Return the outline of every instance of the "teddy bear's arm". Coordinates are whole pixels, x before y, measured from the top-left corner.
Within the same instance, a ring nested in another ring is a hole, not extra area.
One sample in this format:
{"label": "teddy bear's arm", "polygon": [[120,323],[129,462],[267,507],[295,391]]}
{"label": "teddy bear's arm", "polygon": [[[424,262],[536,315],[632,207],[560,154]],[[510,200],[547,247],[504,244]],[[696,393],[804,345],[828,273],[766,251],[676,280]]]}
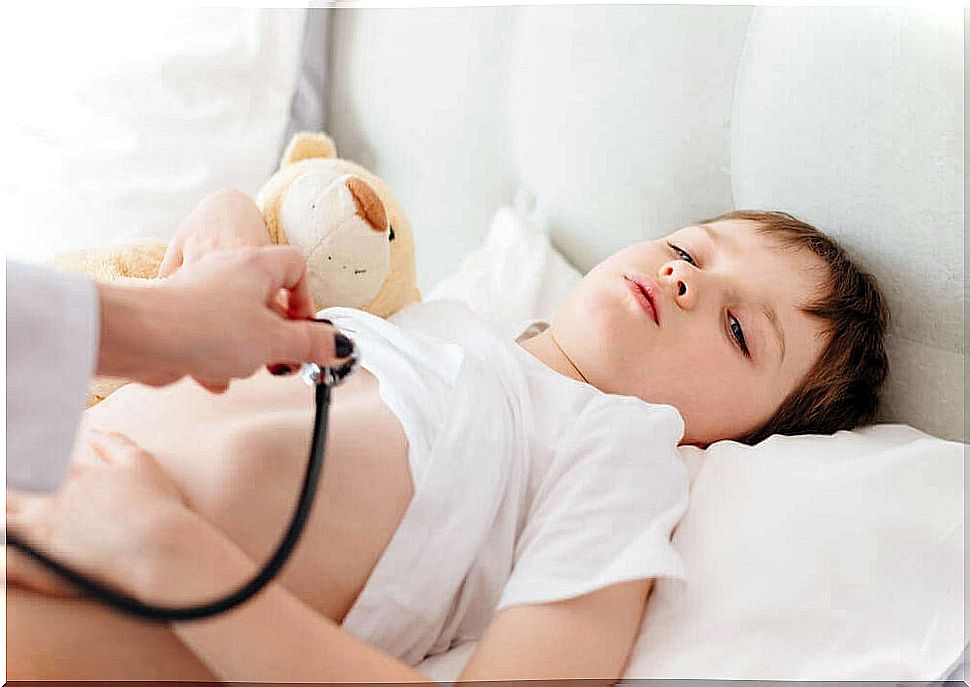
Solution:
{"label": "teddy bear's arm", "polygon": [[169,245],[158,273],[158,277],[167,277],[183,264],[190,264],[213,250],[269,245],[273,244],[266,224],[259,209],[250,197],[241,191],[229,188],[218,191],[208,196],[199,203],[182,225]]}

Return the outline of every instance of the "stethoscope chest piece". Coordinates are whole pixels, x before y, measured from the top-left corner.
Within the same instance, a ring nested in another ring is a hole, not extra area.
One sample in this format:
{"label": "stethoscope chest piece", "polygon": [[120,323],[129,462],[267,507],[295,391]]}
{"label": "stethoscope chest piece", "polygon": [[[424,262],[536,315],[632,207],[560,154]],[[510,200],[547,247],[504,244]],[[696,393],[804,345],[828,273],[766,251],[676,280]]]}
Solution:
{"label": "stethoscope chest piece", "polygon": [[339,367],[328,367],[322,368],[315,363],[306,363],[301,366],[299,373],[301,377],[309,386],[314,387],[322,384],[326,386],[331,387],[338,385],[356,369],[357,358],[352,356],[349,360]]}

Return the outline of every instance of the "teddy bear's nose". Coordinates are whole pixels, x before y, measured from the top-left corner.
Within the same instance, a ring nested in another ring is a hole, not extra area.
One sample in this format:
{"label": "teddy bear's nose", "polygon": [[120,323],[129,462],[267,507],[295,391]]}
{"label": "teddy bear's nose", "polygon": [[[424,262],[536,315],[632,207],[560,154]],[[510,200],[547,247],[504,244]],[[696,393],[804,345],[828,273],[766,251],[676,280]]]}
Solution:
{"label": "teddy bear's nose", "polygon": [[350,177],[345,183],[353,196],[357,207],[357,212],[375,231],[382,232],[386,231],[388,227],[386,213],[383,204],[377,195],[369,185],[358,177]]}

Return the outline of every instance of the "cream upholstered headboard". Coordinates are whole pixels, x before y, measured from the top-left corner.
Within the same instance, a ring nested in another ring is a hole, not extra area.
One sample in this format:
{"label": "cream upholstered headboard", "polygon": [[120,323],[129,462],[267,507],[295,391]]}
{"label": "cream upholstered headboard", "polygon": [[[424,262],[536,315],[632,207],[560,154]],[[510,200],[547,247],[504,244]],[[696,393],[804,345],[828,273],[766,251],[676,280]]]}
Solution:
{"label": "cream upholstered headboard", "polygon": [[965,362],[963,13],[962,9],[619,5],[332,10],[326,125],[342,152],[381,174],[401,198],[415,226],[420,286],[427,289],[480,243],[493,212],[524,190],[550,222],[553,243],[583,271],[625,244],[659,236],[691,222],[738,207],[786,210],[837,237],[881,281],[893,312],[890,348],[892,369],[881,420],[907,423],[941,437],[965,440]]}

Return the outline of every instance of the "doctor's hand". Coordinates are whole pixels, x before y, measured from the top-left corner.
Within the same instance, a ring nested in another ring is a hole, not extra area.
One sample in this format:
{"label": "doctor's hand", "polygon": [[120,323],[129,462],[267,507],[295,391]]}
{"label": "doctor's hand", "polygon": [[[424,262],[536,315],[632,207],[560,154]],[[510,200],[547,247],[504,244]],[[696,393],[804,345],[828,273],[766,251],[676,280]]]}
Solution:
{"label": "doctor's hand", "polygon": [[[193,565],[182,554],[200,518],[188,505],[177,487],[151,455],[121,433],[92,430],[83,436],[68,475],[59,491],[50,496],[7,489],[6,519],[8,528],[28,544],[76,571],[136,597],[145,597],[145,590],[154,589],[159,574],[175,588],[192,582],[180,578],[193,575]],[[79,594],[79,590],[18,549],[7,546],[7,582],[43,593],[66,596]]]}
{"label": "doctor's hand", "polygon": [[227,389],[231,379],[249,377],[260,367],[284,364],[295,370],[302,362],[314,362],[321,366],[334,366],[353,353],[353,342],[328,324],[312,321],[313,310],[302,253],[289,245],[211,251],[193,263],[180,267],[170,278],[136,286],[98,284],[102,309],[101,338],[97,374],[123,377],[158,387],[189,375],[212,392],[221,393]]}

